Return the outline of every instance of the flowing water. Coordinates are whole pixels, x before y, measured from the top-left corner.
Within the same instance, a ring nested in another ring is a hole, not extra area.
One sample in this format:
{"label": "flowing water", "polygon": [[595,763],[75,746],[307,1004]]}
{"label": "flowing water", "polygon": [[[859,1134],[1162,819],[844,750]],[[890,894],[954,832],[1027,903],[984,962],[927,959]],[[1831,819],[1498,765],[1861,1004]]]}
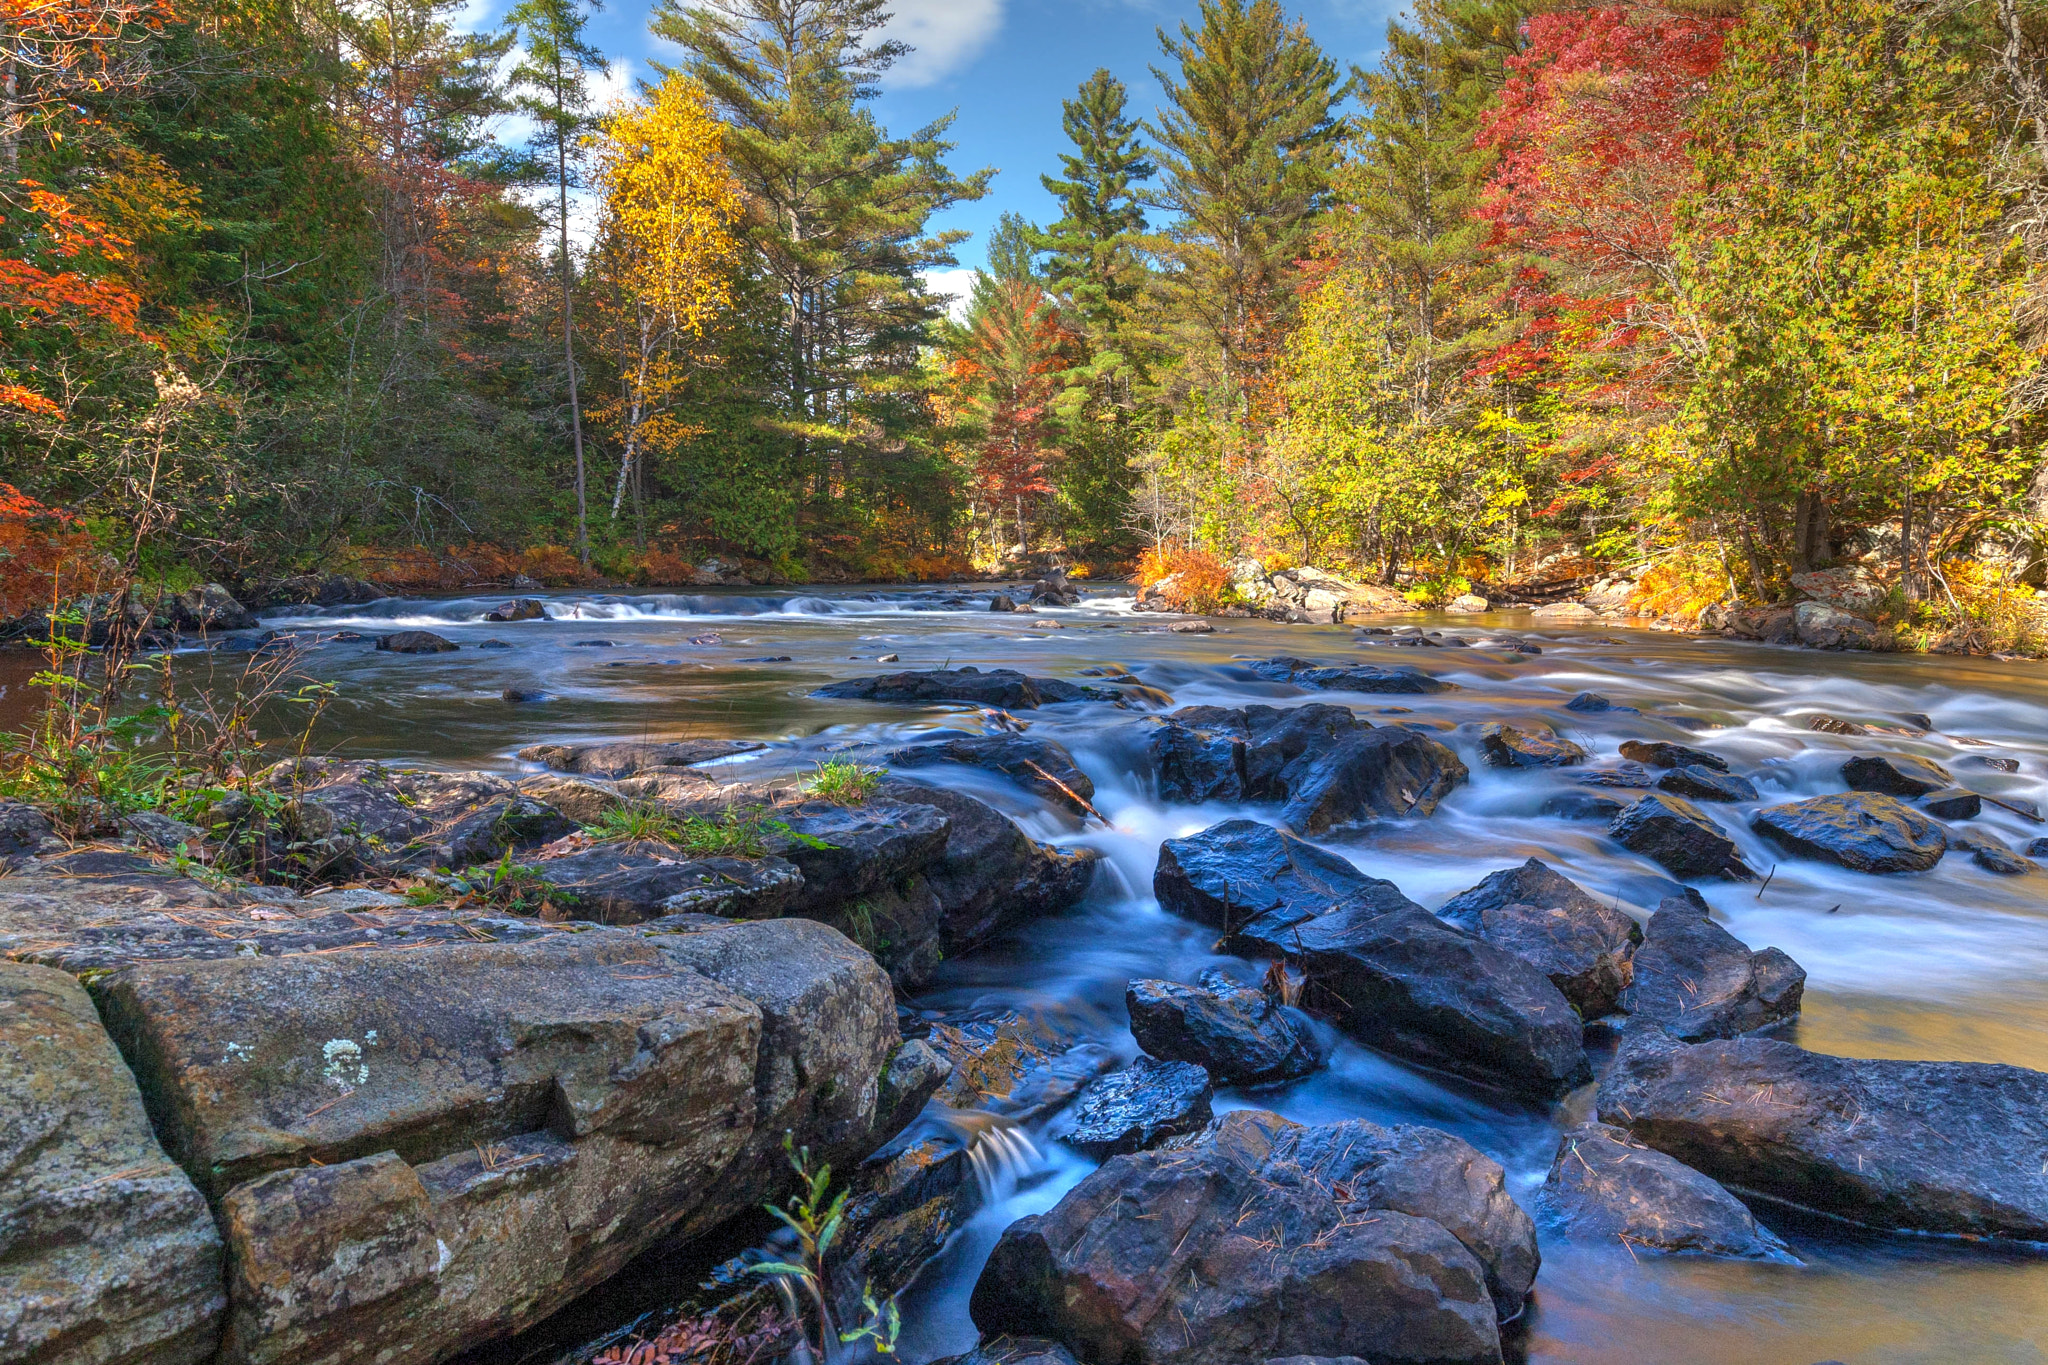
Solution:
{"label": "flowing water", "polygon": [[[1540,816],[1545,797],[1572,785],[1569,772],[1498,771],[1478,759],[1479,721],[1547,722],[1606,760],[1630,737],[1702,742],[1754,779],[1767,802],[1837,790],[1844,755],[1873,749],[1932,757],[1982,793],[2048,807],[2048,696],[2037,665],[1951,658],[1832,655],[1605,627],[1548,626],[1514,615],[1436,620],[1424,628],[1467,637],[1512,631],[1543,646],[1521,661],[1491,650],[1400,649],[1350,629],[1229,621],[1214,635],[1173,634],[1115,594],[1031,616],[991,616],[984,596],[910,590],[794,596],[549,596],[549,621],[488,625],[480,616],[503,599],[400,601],[269,618],[269,626],[371,632],[418,626],[460,642],[460,653],[426,656],[374,654],[366,641],[325,643],[307,654],[308,671],[342,687],[318,741],[347,755],[514,769],[518,747],[544,739],[728,736],[775,741],[734,766],[735,776],[802,771],[828,753],[942,727],[980,731],[977,711],[810,700],[812,687],[879,667],[1003,666],[1066,677],[1114,664],[1187,704],[1322,700],[1440,723],[1473,774],[1430,819],[1358,829],[1318,840],[1428,907],[1528,856],[1540,856],[1592,891],[1642,915],[1671,887],[1656,868],[1603,837],[1603,826]],[[1765,1207],[1762,1219],[1791,1243],[1803,1264],[1770,1265],[1660,1256],[1543,1233],[1543,1270],[1511,1348],[1527,1361],[1598,1363],[2038,1362],[2048,1358],[2048,1252],[1868,1233]],[[1719,808],[1749,863],[1776,873],[1767,885],[1703,885],[1718,920],[1752,947],[1779,946],[1808,971],[1804,1015],[1789,1036],[1810,1049],[1849,1056],[1994,1061],[2048,1070],[2048,874],[1999,878],[1954,855],[1926,874],[1871,877],[1782,857],[1746,829],[1746,807]],[[1018,1007],[1056,1017],[1120,1058],[1136,1055],[1121,1000],[1130,977],[1190,978],[1209,964],[1212,933],[1162,913],[1149,893],[1159,841],[1262,810],[1162,805],[1112,732],[1130,713],[1086,703],[1027,715],[1035,734],[1061,740],[1094,781],[1109,828],[1087,827],[978,770],[920,769],[919,779],[958,783],[1015,816],[1034,837],[1099,847],[1106,860],[1085,905],[946,968],[917,1008]],[[1217,1109],[1256,1104],[1305,1122],[1357,1117],[1448,1128],[1500,1161],[1525,1205],[1543,1180],[1561,1123],[1587,1108],[1587,1093],[1548,1111],[1406,1066],[1337,1037],[1328,1069],[1275,1090],[1218,1092]],[[973,1345],[966,1297],[988,1248],[1011,1219],[1052,1206],[1090,1167],[1041,1130],[1004,1136],[982,1167],[997,1196],[904,1296],[904,1358],[914,1365]],[[1419,698],[1312,693],[1255,679],[1232,661],[1281,655],[1423,668],[1459,689]],[[1845,739],[1806,728],[1814,712],[1880,725],[1931,718],[1931,733]],[[2048,829],[1990,805],[1975,827],[2019,849]],[[1645,714],[1574,714],[1562,703],[1589,689]],[[507,704],[506,687],[544,692],[542,702]],[[1998,772],[1984,758],[2017,759],[2017,772]]]}

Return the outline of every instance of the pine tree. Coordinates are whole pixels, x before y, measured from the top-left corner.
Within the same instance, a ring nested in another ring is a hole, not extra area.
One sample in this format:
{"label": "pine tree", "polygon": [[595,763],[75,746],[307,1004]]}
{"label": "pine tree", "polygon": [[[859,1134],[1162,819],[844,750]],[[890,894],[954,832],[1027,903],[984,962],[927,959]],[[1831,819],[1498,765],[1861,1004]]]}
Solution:
{"label": "pine tree", "polygon": [[1288,20],[1276,0],[1202,0],[1200,29],[1182,23],[1178,38],[1159,30],[1160,49],[1176,70],[1153,69],[1168,102],[1148,128],[1165,181],[1158,206],[1176,216],[1155,247],[1168,263],[1163,303],[1188,338],[1205,353],[1230,407],[1248,418],[1290,309],[1289,270],[1310,246],[1316,214],[1325,201],[1342,125],[1334,113],[1339,74],[1298,20]]}
{"label": "pine tree", "polygon": [[1156,176],[1157,168],[1144,151],[1138,125],[1125,116],[1127,89],[1105,69],[1099,69],[1081,85],[1075,99],[1063,101],[1063,128],[1077,151],[1060,155],[1064,179],[1041,175],[1041,183],[1061,204],[1062,217],[1038,236],[1038,247],[1051,255],[1046,267],[1053,291],[1069,300],[1077,317],[1098,335],[1116,328],[1122,307],[1135,297],[1145,276],[1134,244],[1146,228],[1145,212],[1136,187]]}
{"label": "pine tree", "polygon": [[517,108],[537,123],[535,139],[541,148],[552,151],[558,196],[557,218],[563,337],[575,462],[578,558],[586,569],[590,562],[586,499],[586,472],[579,398],[574,322],[574,269],[568,241],[568,195],[577,158],[574,149],[592,124],[589,106],[589,77],[608,71],[608,61],[582,37],[590,13],[602,6],[597,0],[567,0],[524,0],[507,15],[507,24],[523,40],[524,56],[509,76]]}

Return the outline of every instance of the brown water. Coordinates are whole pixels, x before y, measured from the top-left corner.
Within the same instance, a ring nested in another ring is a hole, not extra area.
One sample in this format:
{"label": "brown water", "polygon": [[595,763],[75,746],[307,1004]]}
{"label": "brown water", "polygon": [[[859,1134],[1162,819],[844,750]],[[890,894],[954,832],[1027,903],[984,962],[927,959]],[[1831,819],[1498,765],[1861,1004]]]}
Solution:
{"label": "brown water", "polygon": [[[546,738],[731,736],[773,741],[735,773],[802,771],[823,755],[936,727],[981,728],[972,708],[908,708],[808,699],[821,682],[878,670],[876,655],[899,654],[898,668],[1005,666],[1072,678],[1089,666],[1122,665],[1185,704],[1307,699],[1296,688],[1254,680],[1232,661],[1276,655],[1417,666],[1460,687],[1426,697],[1312,696],[1373,712],[1393,704],[1458,727],[1445,735],[1474,773],[1431,819],[1361,829],[1321,841],[1428,906],[1532,854],[1640,914],[1669,889],[1659,870],[1605,838],[1601,827],[1536,814],[1569,774],[1491,770],[1476,755],[1478,721],[1545,720],[1608,760],[1624,738],[1692,739],[1725,756],[1773,801],[1834,790],[1845,753],[1874,748],[1935,758],[1980,792],[2048,804],[2048,696],[2038,666],[1969,659],[1829,655],[1639,631],[1546,627],[1516,615],[1431,621],[1426,628],[1471,636],[1509,629],[1542,643],[1544,654],[1517,663],[1490,651],[1388,648],[1348,629],[1230,621],[1214,636],[1173,635],[1114,595],[1034,616],[991,616],[982,597],[910,592],[548,598],[552,620],[491,626],[479,619],[494,600],[410,601],[272,619],[267,625],[349,630],[434,629],[465,646],[458,654],[375,655],[366,643],[326,643],[307,654],[308,670],[341,686],[318,742],[343,754],[513,769],[518,747]],[[1796,1267],[1665,1257],[1544,1234],[1542,1275],[1514,1346],[1528,1361],[1676,1365],[2041,1361],[2048,1356],[2048,1253],[1859,1232],[1766,1207],[1759,1213],[1803,1258]],[[1777,871],[1768,886],[1704,885],[1720,921],[1749,945],[1782,947],[1809,972],[1799,1043],[1840,1055],[1994,1061],[2048,1070],[2048,875],[2001,879],[1953,856],[1929,873],[1874,878],[1810,863],[1786,863],[1749,833],[1740,808],[1722,811],[1751,865]],[[1017,817],[1034,836],[1096,845],[1107,860],[1085,905],[948,970],[921,1005],[1032,1006],[1060,1015],[1119,1056],[1134,1055],[1121,1000],[1135,975],[1187,978],[1212,961],[1205,932],[1161,912],[1148,892],[1159,842],[1256,809],[1163,806],[1138,778],[1115,731],[1131,714],[1089,703],[1026,717],[1074,751],[1114,829],[1088,831],[986,773],[920,771],[975,791]],[[1358,1116],[1447,1127],[1502,1161],[1519,1198],[1540,1186],[1564,1114],[1584,1111],[1585,1094],[1553,1111],[1517,1106],[1338,1039],[1330,1068],[1275,1092],[1218,1094],[1218,1108],[1254,1103],[1306,1121]],[[914,1365],[973,1344],[965,1294],[1001,1227],[1056,1200],[1088,1167],[1037,1133],[1043,1156],[957,1238],[905,1297],[905,1359]],[[1839,738],[1804,728],[1813,711],[1886,724],[1922,712],[1936,724],[1926,737]],[[1974,827],[2020,848],[2047,828],[1990,807]],[[1576,715],[1561,704],[1588,688],[1653,715]],[[499,697],[507,686],[545,690],[551,700],[512,706]],[[2014,775],[1971,762],[1981,754],[2018,759]]]}

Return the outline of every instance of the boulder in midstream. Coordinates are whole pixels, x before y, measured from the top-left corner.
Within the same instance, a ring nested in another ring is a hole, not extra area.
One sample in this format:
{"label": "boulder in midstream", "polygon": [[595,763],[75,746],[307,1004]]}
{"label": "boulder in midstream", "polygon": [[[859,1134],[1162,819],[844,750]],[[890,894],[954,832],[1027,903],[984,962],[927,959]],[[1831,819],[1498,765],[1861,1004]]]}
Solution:
{"label": "boulder in midstream", "polygon": [[1643,932],[1631,916],[1598,901],[1536,858],[1518,867],[1497,872],[1439,907],[1439,916],[1538,966],[1586,1021],[1612,1013],[1631,978],[1633,956]]}

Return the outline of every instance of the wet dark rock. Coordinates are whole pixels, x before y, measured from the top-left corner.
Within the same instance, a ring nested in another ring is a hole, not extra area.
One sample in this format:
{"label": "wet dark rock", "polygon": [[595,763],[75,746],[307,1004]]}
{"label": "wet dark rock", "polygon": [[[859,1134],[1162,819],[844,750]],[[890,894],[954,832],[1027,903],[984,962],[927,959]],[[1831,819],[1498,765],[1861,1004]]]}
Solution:
{"label": "wet dark rock", "polygon": [[1944,820],[1964,820],[1976,818],[1981,813],[1983,802],[1980,795],[1967,789],[1950,787],[1929,794],[1920,800],[1919,807],[1933,817]]}
{"label": "wet dark rock", "polygon": [[1302,967],[1310,978],[1304,1002],[1362,1041],[1401,1057],[1527,1095],[1552,1099],[1590,1078],[1579,1015],[1541,968],[1410,903],[1390,909],[1364,897],[1290,928],[1285,935],[1289,960]]}
{"label": "wet dark rock", "polygon": [[1047,1213],[1019,1220],[1005,1232],[975,1287],[969,1310],[982,1331],[1051,1336],[1084,1360],[1219,1365],[1300,1354],[1359,1357],[1379,1362],[1499,1362],[1498,1321],[1517,1312],[1538,1263],[1533,1226],[1507,1194],[1499,1167],[1458,1139],[1428,1128],[1383,1129],[1361,1120],[1306,1129],[1261,1111],[1237,1111],[1165,1150],[1118,1157],[1085,1179]]}
{"label": "wet dark rock", "polygon": [[1161,801],[1180,804],[1196,804],[1213,800],[1234,802],[1245,799],[1245,755],[1247,739],[1242,710],[1214,707],[1186,708],[1167,717],[1151,717],[1137,723],[1146,735],[1146,746]]}
{"label": "wet dark rock", "polygon": [[989,611],[999,613],[1015,613],[1018,609],[1018,605],[1009,595],[997,593],[990,596]]}
{"label": "wet dark rock", "polygon": [[1864,872],[1881,873],[1923,871],[1938,863],[1948,844],[1941,825],[1889,795],[1872,792],[1850,792],[1816,797],[1759,810],[1751,819],[1754,829],[1795,855],[1814,858]]}
{"label": "wet dark rock", "polygon": [[1004,1336],[981,1345],[966,1354],[944,1358],[933,1365],[1077,1365],[1075,1359],[1062,1345],[1044,1338]]}
{"label": "wet dark rock", "polygon": [[1081,591],[1067,580],[1063,573],[1056,573],[1034,583],[1030,596],[1032,603],[1055,606],[1074,606],[1082,600]]}
{"label": "wet dark rock", "polygon": [[1700,766],[1719,772],[1726,772],[1729,768],[1726,760],[1711,752],[1689,746],[1663,741],[1648,741],[1630,740],[1620,746],[1620,754],[1625,759],[1654,768],[1669,769],[1690,766]]}
{"label": "wet dark rock", "polygon": [[1589,1240],[1618,1239],[1629,1247],[1742,1259],[1786,1261],[1794,1259],[1781,1240],[1758,1224],[1748,1208],[1719,1183],[1680,1162],[1631,1138],[1626,1130],[1594,1121],[1564,1134],[1543,1189],[1543,1201],[1572,1236]]}
{"label": "wet dark rock", "polygon": [[1587,792],[1566,792],[1547,798],[1539,809],[1539,814],[1571,820],[1611,823],[1626,807],[1626,803],[1614,798]]}
{"label": "wet dark rock", "polygon": [[1489,764],[1496,767],[1517,768],[1558,767],[1583,763],[1587,757],[1586,751],[1573,741],[1532,729],[1524,729],[1490,721],[1481,727],[1481,748]]}
{"label": "wet dark rock", "polygon": [[1704,902],[1692,897],[1669,897],[1660,904],[1633,959],[1633,983],[1621,999],[1633,1025],[1649,1025],[1685,1042],[1734,1037],[1796,1015],[1801,1004],[1806,973],[1788,956],[1774,947],[1753,952],[1711,919]]}
{"label": "wet dark rock", "polygon": [[1618,706],[1601,694],[1588,691],[1578,694],[1565,704],[1565,709],[1581,713],[1638,713],[1638,708]]}
{"label": "wet dark rock", "polygon": [[1064,1107],[1082,1088],[1114,1064],[1101,1047],[1080,1042],[1078,1032],[1051,1018],[1008,1010],[985,1016],[944,1019],[929,1023],[926,1040],[952,1068],[936,1093],[938,1101],[956,1111],[984,1111],[1018,1124],[1032,1123]]}
{"label": "wet dark rock", "polygon": [[590,648],[605,649],[621,647],[623,642],[606,639],[588,639],[569,642],[568,648]]}
{"label": "wet dark rock", "polygon": [[538,703],[549,699],[551,695],[541,689],[508,687],[502,690],[501,697],[506,703],[521,704]]}
{"label": "wet dark rock", "polygon": [[1082,814],[1096,792],[1092,781],[1076,766],[1070,753],[1055,741],[1008,734],[989,736],[949,737],[896,750],[885,755],[885,761],[896,768],[914,768],[946,763],[980,768],[1003,774],[1046,801]]}
{"label": "wet dark rock", "polygon": [[1030,677],[1011,669],[994,669],[984,672],[970,667],[958,669],[899,672],[837,682],[815,690],[811,695],[819,698],[908,703],[960,702],[1011,710],[1031,709],[1043,705],[1084,699],[1088,694],[1080,687],[1059,679]]}
{"label": "wet dark rock", "polygon": [[1127,1068],[1099,1078],[1082,1091],[1075,1104],[1071,1128],[1059,1139],[1097,1161],[1154,1147],[1169,1138],[1199,1131],[1210,1122],[1213,1087],[1208,1073],[1197,1064],[1141,1056]]}
{"label": "wet dark rock", "polygon": [[0,1225],[0,1360],[43,1364],[145,1362],[151,1365],[195,1365],[212,1360],[225,1307],[221,1239],[205,1201],[183,1170],[169,1160],[151,1128],[135,1078],[103,1028],[92,1001],[71,975],[45,967],[0,961]]}
{"label": "wet dark rock", "polygon": [[2031,857],[2041,857],[2048,856],[2048,837],[2034,839],[2030,842],[2026,850],[2027,855]]}
{"label": "wet dark rock", "polygon": [[651,841],[620,841],[532,864],[531,871],[548,886],[547,899],[556,909],[556,917],[619,925],[638,924],[681,912],[710,913],[735,918],[767,918],[791,909],[805,889],[803,873],[785,859],[697,858],[672,845]]}
{"label": "wet dark rock", "polygon": [[794,656],[758,656],[736,660],[737,663],[772,663],[791,662]]}
{"label": "wet dark rock", "polygon": [[1572,774],[1574,781],[1612,789],[1627,790],[1648,790],[1656,785],[1656,777],[1640,764],[1624,763],[1613,769],[1593,769]]}
{"label": "wet dark rock", "polygon": [[1599,1118],[1719,1181],[1875,1228],[2048,1241],[2048,1176],[2038,1155],[2048,1149],[2048,1074],[2000,1064],[1852,1059],[1820,1055],[1778,1040],[1749,1038],[1687,1045],[1652,1039],[1624,1048],[1599,1090]]}
{"label": "wet dark rock", "polygon": [[1537,966],[1586,1021],[1612,1013],[1631,978],[1631,960],[1643,933],[1633,918],[1600,902],[1539,860],[1531,858],[1522,866],[1497,872],[1441,906],[1439,917]]}
{"label": "wet dark rock", "polygon": [[1997,771],[2009,773],[2017,772],[2020,766],[2017,759],[1986,755],[1972,755],[1966,757],[1963,761],[1979,766],[1987,767]]}
{"label": "wet dark rock", "polygon": [[1451,690],[1454,686],[1412,668],[1382,669],[1367,667],[1326,667],[1305,659],[1282,657],[1246,665],[1250,671],[1262,677],[1313,689],[1383,694],[1429,694]]}
{"label": "wet dark rock", "polygon": [[457,651],[460,646],[432,632],[413,630],[392,633],[376,637],[374,647],[378,651],[406,654],[426,654]]}
{"label": "wet dark rock", "polygon": [[495,639],[485,639],[474,646],[479,650],[506,650],[513,647],[508,642]]}
{"label": "wet dark rock", "polygon": [[487,613],[483,619],[490,622],[514,622],[546,619],[545,607],[539,600],[531,598],[517,598]]}
{"label": "wet dark rock", "polygon": [[1237,930],[1263,916],[1296,923],[1325,912],[1372,881],[1344,859],[1261,822],[1241,819],[1226,821],[1190,836],[1162,841],[1152,887],[1163,909],[1218,929]]}
{"label": "wet dark rock", "polygon": [[1758,789],[1746,778],[1698,765],[1688,765],[1669,770],[1658,779],[1657,788],[1694,800],[1722,803],[1746,802],[1760,799]]}
{"label": "wet dark rock", "polygon": [[1746,880],[1754,874],[1740,861],[1736,845],[1710,817],[1682,797],[1666,793],[1644,795],[1611,824],[1609,834],[1626,847],[1653,860],[1680,877],[1727,877]]}
{"label": "wet dark rock", "polygon": [[1946,769],[1926,759],[1896,755],[1859,755],[1842,764],[1842,776],[1852,789],[1904,797],[1918,797],[1953,786],[1953,778]]}
{"label": "wet dark rock", "polygon": [[1262,1085],[1306,1075],[1318,1066],[1317,1050],[1307,1029],[1264,992],[1237,982],[1216,969],[1202,971],[1195,986],[1147,978],[1130,982],[1125,997],[1134,1037],[1146,1052],[1163,1060],[1195,1063],[1223,1085]]}
{"label": "wet dark rock", "polygon": [[1996,838],[1978,832],[1950,830],[1947,834],[1949,850],[1953,852],[1968,852],[1976,865],[1997,875],[2018,876],[2038,870],[2037,865],[2028,858],[2017,854]]}
{"label": "wet dark rock", "polygon": [[554,771],[603,778],[621,778],[655,770],[678,769],[715,759],[760,749],[764,746],[754,741],[695,739],[656,743],[631,742],[551,743],[528,746],[517,753],[522,761],[539,763]]}

